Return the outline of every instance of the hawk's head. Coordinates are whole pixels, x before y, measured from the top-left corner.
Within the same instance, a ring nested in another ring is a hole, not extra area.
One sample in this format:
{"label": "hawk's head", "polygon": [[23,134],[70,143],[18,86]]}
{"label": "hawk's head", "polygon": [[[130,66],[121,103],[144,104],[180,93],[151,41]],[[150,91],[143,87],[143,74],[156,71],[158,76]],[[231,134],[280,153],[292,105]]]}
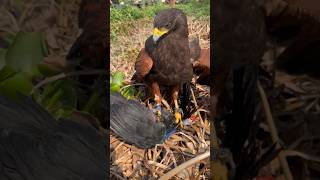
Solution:
{"label": "hawk's head", "polygon": [[181,29],[187,32],[187,27],[188,29],[187,22],[187,18],[186,16],[181,10],[173,8],[169,8],[171,9],[166,9],[158,12],[155,17],[154,20],[153,39],[155,42],[159,40],[159,38],[171,32],[176,30]]}

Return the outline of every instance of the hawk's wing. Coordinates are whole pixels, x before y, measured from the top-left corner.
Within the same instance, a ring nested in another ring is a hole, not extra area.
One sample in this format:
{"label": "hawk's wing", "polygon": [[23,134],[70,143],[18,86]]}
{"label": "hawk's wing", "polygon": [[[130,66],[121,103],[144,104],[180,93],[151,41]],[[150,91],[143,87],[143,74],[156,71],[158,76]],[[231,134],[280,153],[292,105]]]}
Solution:
{"label": "hawk's wing", "polygon": [[153,65],[153,61],[144,48],[142,48],[137,58],[135,65],[135,71],[136,71],[134,75],[133,79],[140,81],[144,79],[144,78],[150,71]]}
{"label": "hawk's wing", "polygon": [[210,48],[208,49],[201,49],[201,53],[199,58],[198,60],[193,62],[193,70],[196,75],[199,75],[199,78],[197,79],[197,83],[204,85],[209,85],[210,77]]}

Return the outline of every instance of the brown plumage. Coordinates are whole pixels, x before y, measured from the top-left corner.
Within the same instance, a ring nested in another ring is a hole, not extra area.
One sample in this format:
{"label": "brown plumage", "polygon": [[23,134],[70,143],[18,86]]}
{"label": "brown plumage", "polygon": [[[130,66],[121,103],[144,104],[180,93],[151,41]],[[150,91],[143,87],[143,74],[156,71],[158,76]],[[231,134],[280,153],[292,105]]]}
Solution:
{"label": "brown plumage", "polygon": [[191,62],[193,62],[199,59],[201,53],[201,49],[199,41],[199,38],[198,37],[194,37],[189,39],[189,44],[190,54]]}
{"label": "brown plumage", "polygon": [[83,67],[90,68],[102,68],[106,67],[106,57],[108,46],[107,37],[107,5],[105,1],[97,0],[82,0],[80,6],[78,17],[78,22],[79,28],[83,28],[83,31],[72,46],[67,56],[67,58],[71,64],[75,65],[79,65]]}
{"label": "brown plumage", "polygon": [[283,70],[291,74],[306,74],[316,78],[320,78],[320,73],[318,69],[320,62],[319,60],[320,56],[319,52],[320,48],[320,1],[314,0],[306,0],[302,1],[298,0],[274,0],[272,5],[269,9],[267,20],[266,18],[268,32],[276,41],[276,42],[286,46],[285,51],[277,58],[276,62],[278,69]]}
{"label": "brown plumage", "polygon": [[[213,6],[213,21],[215,25],[213,31],[214,31],[215,39],[213,42],[214,58],[213,63],[213,93],[215,104],[217,103],[217,98],[224,88],[228,76],[231,71],[244,67],[248,65],[258,66],[260,60],[265,50],[266,34],[263,11],[261,5],[257,4],[257,1],[253,0],[238,1],[234,0],[215,0],[215,6]],[[215,113],[215,107],[213,113],[215,117]]]}
{"label": "brown plumage", "polygon": [[[108,32],[107,25],[108,10],[106,1],[98,0],[81,0],[81,2],[78,17],[78,22],[79,28],[82,28],[82,32],[78,38],[75,41],[70,49],[66,58],[67,59],[68,71],[86,71],[90,72],[94,69],[106,70],[107,64],[107,58],[109,50]],[[77,99],[77,108],[81,109],[86,105],[89,98],[95,93],[99,93],[101,97],[105,96],[105,83],[108,75],[94,74],[96,75],[81,75],[73,78],[76,82],[75,87]],[[106,116],[106,110],[101,108],[93,109],[95,115],[100,119],[102,124],[105,128],[110,126],[107,125],[108,121],[103,120]]]}
{"label": "brown plumage", "polygon": [[[210,48],[208,49],[201,49],[198,38],[192,38],[189,40],[190,58],[190,59],[192,63],[194,73],[201,76],[201,74],[206,75],[209,73],[210,69]],[[149,55],[145,50],[145,48],[142,48],[139,53],[136,60],[135,67],[135,73],[132,78],[134,80],[140,82],[142,82],[151,69],[153,65],[153,61]]]}
{"label": "brown plumage", "polygon": [[210,78],[213,78],[211,77],[210,76],[210,48],[206,49],[201,49],[200,57],[195,61],[193,63],[193,70],[195,74],[199,76],[196,81],[196,83],[203,85],[210,85]]}
{"label": "brown plumage", "polygon": [[134,80],[139,81],[137,82],[142,82],[143,81],[145,76],[148,74],[151,69],[153,65],[153,61],[150,56],[149,56],[145,50],[145,48],[142,48],[139,53],[136,60],[135,67],[135,73],[132,78]]}
{"label": "brown plumage", "polygon": [[206,49],[201,49],[200,45],[199,40],[198,38],[192,38],[189,40],[189,44],[191,61],[193,65],[193,70],[195,74],[199,76],[196,81],[196,83],[203,85],[210,85],[210,75],[210,48]]}
{"label": "brown plumage", "polygon": [[[192,65],[190,59],[190,53],[188,37],[188,28],[186,15],[180,10],[172,8],[158,12],[154,19],[154,35],[148,38],[145,43],[145,48],[139,53],[135,67],[136,72],[132,79],[134,79],[146,82],[151,88],[153,95],[154,93],[156,104],[160,107],[162,98],[159,86],[170,86],[172,91],[171,95],[174,103],[175,104],[176,118],[181,124],[181,115],[179,111],[178,98],[178,93],[183,84],[188,83],[191,81],[193,73]],[[160,111],[158,108],[158,114]]]}

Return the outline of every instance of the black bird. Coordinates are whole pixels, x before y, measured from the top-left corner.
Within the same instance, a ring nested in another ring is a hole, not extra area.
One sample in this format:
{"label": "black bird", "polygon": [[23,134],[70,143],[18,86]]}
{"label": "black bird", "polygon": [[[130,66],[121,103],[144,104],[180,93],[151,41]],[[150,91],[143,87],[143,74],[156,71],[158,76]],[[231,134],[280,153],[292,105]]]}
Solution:
{"label": "black bird", "polygon": [[162,143],[171,135],[176,131],[176,126],[174,122],[174,116],[169,112],[162,108],[162,113],[161,117],[160,122],[156,122],[157,118],[151,110],[149,110],[143,105],[139,102],[135,100],[127,100],[121,95],[117,93],[110,93],[110,129],[117,135],[124,139],[126,142],[131,143],[141,148],[150,148],[156,145]]}
{"label": "black bird", "polygon": [[91,126],[85,126],[70,120],[61,120],[57,121],[53,117],[30,98],[24,96],[20,102],[14,102],[6,98],[0,97],[0,176],[2,180],[34,180],[55,179],[59,180],[76,179],[82,180],[101,179],[107,179],[106,144],[103,137]]}

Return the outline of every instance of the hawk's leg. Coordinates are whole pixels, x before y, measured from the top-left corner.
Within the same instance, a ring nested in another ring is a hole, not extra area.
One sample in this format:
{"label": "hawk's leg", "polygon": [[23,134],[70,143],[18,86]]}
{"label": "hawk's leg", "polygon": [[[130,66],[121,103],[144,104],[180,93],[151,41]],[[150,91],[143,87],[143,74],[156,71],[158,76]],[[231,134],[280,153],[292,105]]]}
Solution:
{"label": "hawk's leg", "polygon": [[153,82],[151,86],[152,92],[154,96],[154,101],[155,99],[156,104],[154,108],[155,113],[159,118],[160,120],[161,112],[161,107],[162,97],[160,91],[160,89],[158,83],[154,82]]}
{"label": "hawk's leg", "polygon": [[175,86],[172,91],[172,98],[174,102],[175,108],[175,114],[176,124],[180,124],[180,128],[181,127],[183,126],[182,115],[183,112],[182,111],[179,107],[178,102],[178,95],[180,86]]}

